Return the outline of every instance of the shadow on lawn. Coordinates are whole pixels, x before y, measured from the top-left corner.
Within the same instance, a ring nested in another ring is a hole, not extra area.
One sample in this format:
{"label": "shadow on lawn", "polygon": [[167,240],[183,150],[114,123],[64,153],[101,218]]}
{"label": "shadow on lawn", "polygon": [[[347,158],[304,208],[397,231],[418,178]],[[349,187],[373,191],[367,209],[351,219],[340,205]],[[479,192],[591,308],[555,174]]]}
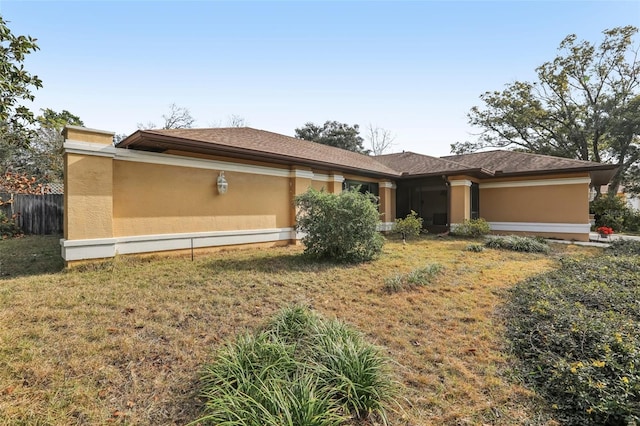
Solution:
{"label": "shadow on lawn", "polygon": [[207,263],[207,266],[217,271],[250,271],[271,273],[290,272],[323,272],[338,269],[346,269],[358,266],[357,264],[343,263],[338,263],[328,260],[315,260],[304,255],[296,253],[297,254],[281,254],[273,256],[269,256],[238,259],[227,259],[217,258]]}
{"label": "shadow on lawn", "polygon": [[39,236],[27,236],[16,238],[0,240],[0,280],[26,276],[61,272],[64,268],[64,262],[61,256],[59,241],[61,237],[60,235],[43,235]]}

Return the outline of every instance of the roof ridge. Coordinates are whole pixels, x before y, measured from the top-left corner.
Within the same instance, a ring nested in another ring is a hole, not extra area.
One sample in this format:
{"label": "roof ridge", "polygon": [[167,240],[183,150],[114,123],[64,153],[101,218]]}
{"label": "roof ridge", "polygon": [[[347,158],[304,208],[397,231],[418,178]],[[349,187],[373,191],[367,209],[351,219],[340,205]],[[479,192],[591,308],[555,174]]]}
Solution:
{"label": "roof ridge", "polygon": [[505,149],[493,149],[495,150],[482,151],[469,153],[459,154],[455,154],[441,157],[441,158],[452,157],[457,157],[471,155],[475,155],[493,153],[497,152],[508,153],[515,153],[523,155],[534,156],[538,157],[551,158],[555,159],[582,163],[593,164],[608,164],[606,163],[596,162],[588,160],[584,160],[566,157],[562,157],[554,155],[535,153],[527,152]]}

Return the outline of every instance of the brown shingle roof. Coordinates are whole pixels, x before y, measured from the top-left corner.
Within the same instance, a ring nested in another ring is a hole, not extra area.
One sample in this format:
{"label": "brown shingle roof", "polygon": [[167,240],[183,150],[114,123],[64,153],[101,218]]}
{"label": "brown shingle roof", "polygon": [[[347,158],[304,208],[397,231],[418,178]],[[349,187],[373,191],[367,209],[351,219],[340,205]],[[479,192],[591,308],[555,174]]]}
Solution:
{"label": "brown shingle roof", "polygon": [[393,177],[401,175],[400,173],[386,166],[369,156],[325,145],[283,135],[267,131],[244,127],[240,128],[180,129],[158,130],[140,130],[118,143],[118,147],[162,152],[170,149],[218,155],[234,155],[257,160],[275,161],[285,164],[296,164],[369,174]]}
{"label": "brown shingle roof", "polygon": [[492,175],[491,171],[483,169],[481,166],[471,166],[440,158],[409,152],[403,152],[401,153],[381,155],[374,158],[385,165],[406,175],[417,176],[425,176],[458,173],[469,173],[475,175]]}
{"label": "brown shingle roof", "polygon": [[490,151],[466,154],[446,156],[442,157],[443,159],[466,165],[472,167],[481,167],[492,170],[497,174],[532,174],[554,172],[605,170],[615,169],[616,165],[605,164],[579,160],[513,151],[494,150]]}
{"label": "brown shingle roof", "polygon": [[440,158],[408,152],[373,157],[268,131],[246,128],[139,130],[119,143],[117,147],[160,152],[171,150],[227,156],[293,165],[299,165],[380,177],[409,177],[464,174],[480,177],[488,177],[502,175],[532,175],[559,172],[590,171],[593,181],[607,183],[617,167],[613,165],[512,151],[491,151],[459,155],[444,156]]}

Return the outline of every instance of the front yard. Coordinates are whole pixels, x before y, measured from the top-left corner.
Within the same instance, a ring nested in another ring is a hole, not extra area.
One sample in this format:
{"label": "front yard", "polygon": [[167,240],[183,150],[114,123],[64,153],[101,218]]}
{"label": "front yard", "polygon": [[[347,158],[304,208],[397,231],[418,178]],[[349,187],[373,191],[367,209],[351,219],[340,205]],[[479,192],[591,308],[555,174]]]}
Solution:
{"label": "front yard", "polygon": [[[0,263],[5,271],[0,279],[0,424],[186,424],[201,415],[198,382],[200,371],[222,344],[242,332],[254,330],[281,308],[295,303],[309,306],[327,318],[339,318],[365,334],[371,342],[383,346],[395,363],[396,379],[402,384],[397,411],[389,414],[392,425],[547,424],[549,407],[520,385],[513,372],[504,337],[505,330],[499,311],[510,288],[527,277],[557,268],[559,256],[592,256],[597,250],[555,244],[550,255],[518,253],[487,249],[478,253],[465,250],[469,241],[428,237],[406,245],[389,240],[380,259],[357,267],[307,262],[298,247],[228,251],[190,257],[120,257],[108,262],[61,271],[59,261],[46,254],[58,250],[56,238],[30,238],[0,241]],[[441,265],[441,273],[427,286],[391,294],[384,289],[385,278],[433,264]]]}

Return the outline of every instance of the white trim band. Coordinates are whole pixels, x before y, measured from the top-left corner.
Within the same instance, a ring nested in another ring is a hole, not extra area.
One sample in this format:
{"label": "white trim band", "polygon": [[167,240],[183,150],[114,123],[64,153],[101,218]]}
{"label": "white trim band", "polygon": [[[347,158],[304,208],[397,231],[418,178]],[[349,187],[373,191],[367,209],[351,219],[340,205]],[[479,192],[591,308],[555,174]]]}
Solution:
{"label": "white trim band", "polygon": [[110,145],[101,144],[78,141],[66,139],[64,143],[64,152],[66,153],[91,155],[98,156],[102,156],[114,158],[118,149]]}
{"label": "white trim band", "polygon": [[449,182],[451,187],[458,186],[464,186],[471,187],[472,183],[472,181],[468,180],[453,180]]}
{"label": "white trim band", "polygon": [[488,222],[492,231],[512,231],[538,233],[542,232],[549,233],[563,233],[588,234],[590,231],[590,225],[588,222],[583,224],[569,223],[541,223],[519,222]]}
{"label": "white trim band", "polygon": [[291,176],[292,178],[296,178],[313,179],[314,175],[314,173],[313,172],[308,170],[295,169],[291,171]]}
{"label": "white trim band", "polygon": [[310,178],[314,181],[329,182],[343,183],[345,179],[342,175],[329,175],[317,173],[312,173],[312,177]]}
{"label": "white trim band", "polygon": [[230,162],[215,160],[186,157],[175,155],[119,148],[107,145],[86,142],[67,139],[64,144],[64,151],[68,153],[86,155],[110,157],[116,160],[127,161],[183,167],[253,174],[291,178],[304,178],[319,181],[343,183],[345,179],[342,175],[333,175],[317,174],[307,170],[279,168]]}
{"label": "white trim band", "polygon": [[379,222],[377,226],[377,231],[380,232],[388,232],[392,230],[395,223],[396,222]]}
{"label": "white trim band", "polygon": [[396,185],[392,182],[382,181],[384,182],[379,182],[379,188],[386,188],[395,189],[396,187]]}
{"label": "white trim band", "polygon": [[513,181],[494,182],[480,183],[479,185],[480,189],[505,188],[521,187],[540,186],[565,185],[582,184],[590,184],[591,180],[588,176],[583,178],[570,178],[548,179]]}
{"label": "white trim band", "polygon": [[108,258],[113,257],[117,254],[127,254],[144,253],[201,248],[256,243],[281,241],[290,240],[296,238],[294,228],[283,228],[248,230],[169,234],[164,234],[93,239],[73,240],[60,240],[62,256],[66,261],[72,261],[90,259]]}

